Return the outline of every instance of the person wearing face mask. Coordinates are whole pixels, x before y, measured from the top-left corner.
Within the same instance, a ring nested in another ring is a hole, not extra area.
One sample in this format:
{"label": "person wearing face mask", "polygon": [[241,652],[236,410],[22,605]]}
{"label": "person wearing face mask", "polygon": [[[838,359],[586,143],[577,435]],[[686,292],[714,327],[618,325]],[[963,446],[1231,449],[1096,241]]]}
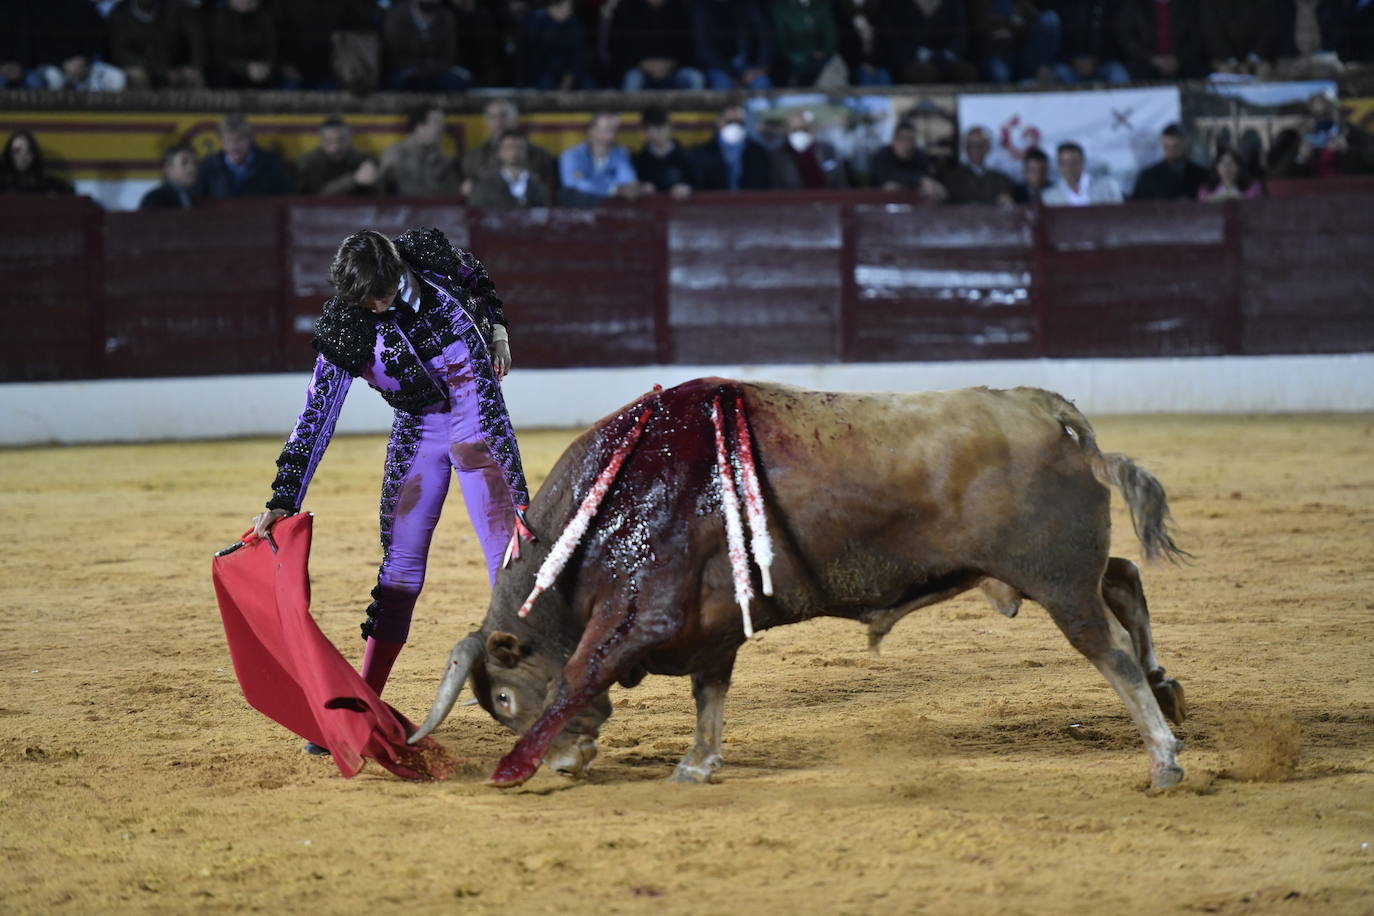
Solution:
{"label": "person wearing face mask", "polygon": [[796,110],[788,114],[786,119],[787,133],[783,146],[773,154],[774,187],[781,189],[798,189],[841,188],[847,185],[844,166],[833,146],[816,138],[814,128],[814,114],[806,110]]}
{"label": "person wearing face mask", "polygon": [[712,138],[691,149],[691,156],[698,180],[697,190],[766,190],[774,186],[769,153],[761,144],[749,137],[745,125],[745,110],[741,104],[730,104],[723,109],[718,119],[717,132]]}
{"label": "person wearing face mask", "polygon": [[[424,582],[430,544],[455,471],[492,583],[507,551],[532,538],[522,517],[530,499],[517,442],[499,385],[512,364],[502,303],[482,264],[468,252],[455,248],[439,229],[412,229],[393,240],[374,230],[362,230],[342,241],[329,272],[338,294],[325,303],[312,342],[317,354],[304,408],[280,455],[266,510],[253,518],[252,536],[264,537],[279,519],[299,512],[314,472],[326,450],[353,379],[362,377],[395,411],[386,458],[380,510],[382,558],[362,634],[366,641],[361,677],[380,695],[409,632],[413,611]],[[307,744],[310,754],[328,753],[327,749]]]}

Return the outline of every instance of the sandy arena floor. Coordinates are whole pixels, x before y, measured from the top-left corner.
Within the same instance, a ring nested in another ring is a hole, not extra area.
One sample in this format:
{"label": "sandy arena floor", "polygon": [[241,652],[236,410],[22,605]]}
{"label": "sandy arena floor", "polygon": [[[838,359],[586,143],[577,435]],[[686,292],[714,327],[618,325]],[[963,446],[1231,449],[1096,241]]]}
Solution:
{"label": "sandy arena floor", "polygon": [[[480,784],[513,739],[476,707],[459,708],[437,737],[471,762],[445,783],[406,784],[373,765],[351,781],[243,702],[230,666],[210,581],[210,554],[236,537],[265,498],[279,441],[0,451],[0,499],[10,543],[0,560],[0,913],[221,912],[971,914],[1374,914],[1374,417],[1366,417],[1097,419],[1103,448],[1131,453],[1163,478],[1193,567],[1144,570],[1161,660],[1188,690],[1184,786],[1166,793],[1149,792],[1144,747],[1114,693],[1033,604],[1009,621],[972,596],[911,615],[871,657],[860,626],[828,620],[768,632],[742,650],[727,711],[726,765],[716,786],[681,786],[663,781],[689,742],[694,711],[686,679],[651,678],[632,692],[619,689],[593,776],[576,783],[543,772],[523,789],[503,794]],[[373,437],[336,440],[313,486],[315,614],[351,659],[377,556],[375,509],[384,441]],[[417,719],[427,709],[449,646],[485,614],[486,581],[460,502],[454,501],[435,541],[429,584],[386,698]],[[537,485],[572,433],[525,433],[526,465]],[[1117,513],[1117,554],[1139,556],[1124,515]]]}

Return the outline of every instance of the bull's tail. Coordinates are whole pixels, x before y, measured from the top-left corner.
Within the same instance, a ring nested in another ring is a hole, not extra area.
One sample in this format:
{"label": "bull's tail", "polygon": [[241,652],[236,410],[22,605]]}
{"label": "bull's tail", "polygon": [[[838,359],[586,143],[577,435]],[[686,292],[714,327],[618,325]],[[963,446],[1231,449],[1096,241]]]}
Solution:
{"label": "bull's tail", "polygon": [[1170,515],[1164,486],[1150,471],[1136,464],[1127,455],[1116,453],[1103,453],[1098,446],[1092,427],[1084,416],[1068,401],[1055,396],[1054,417],[1078,443],[1089,462],[1095,478],[1105,485],[1119,488],[1129,509],[1134,529],[1147,559],[1163,557],[1176,564],[1192,556],[1176,544],[1172,536]]}

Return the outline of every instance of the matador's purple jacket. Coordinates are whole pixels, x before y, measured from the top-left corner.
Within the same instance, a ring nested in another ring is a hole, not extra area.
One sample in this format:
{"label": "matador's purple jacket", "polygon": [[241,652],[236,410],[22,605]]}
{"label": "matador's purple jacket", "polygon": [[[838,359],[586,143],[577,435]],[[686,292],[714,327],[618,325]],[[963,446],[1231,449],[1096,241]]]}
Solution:
{"label": "matador's purple jacket", "polygon": [[[318,355],[302,413],[279,458],[269,508],[299,511],[309,482],[329,442],[353,377],[361,377],[397,411],[389,445],[381,506],[383,562],[373,607],[368,610],[377,637],[404,641],[413,605],[422,584],[429,539],[448,486],[435,490],[431,469],[420,465],[462,451],[454,437],[479,440],[492,474],[499,472],[510,495],[509,506],[474,509],[473,498],[485,502],[489,486],[463,487],[492,576],[513,519],[530,502],[518,446],[492,366],[489,345],[493,324],[506,325],[501,301],[481,264],[467,252],[454,248],[438,229],[408,231],[395,240],[398,252],[420,282],[419,311],[400,305],[381,315],[331,299],[325,305],[313,343]],[[406,506],[397,507],[405,487],[420,488],[425,481],[421,519],[408,519]],[[472,462],[454,461],[460,475],[475,468]],[[365,623],[365,636],[375,632]]]}

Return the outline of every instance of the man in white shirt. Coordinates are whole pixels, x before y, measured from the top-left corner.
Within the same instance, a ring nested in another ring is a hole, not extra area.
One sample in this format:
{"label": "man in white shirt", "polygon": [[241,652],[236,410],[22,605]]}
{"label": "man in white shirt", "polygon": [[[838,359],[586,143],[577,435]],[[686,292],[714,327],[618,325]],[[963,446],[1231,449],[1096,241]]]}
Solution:
{"label": "man in white shirt", "polygon": [[543,179],[530,168],[528,153],[529,145],[524,134],[519,129],[508,129],[499,139],[496,165],[479,176],[474,183],[468,202],[472,206],[487,210],[502,210],[520,208],[549,206],[552,202],[548,188]]}
{"label": "man in white shirt", "polygon": [[1123,202],[1123,194],[1116,180],[1109,175],[1090,176],[1086,171],[1084,151],[1080,145],[1070,140],[1058,145],[1056,160],[1060,179],[1044,191],[1041,200],[1045,206],[1082,206]]}

